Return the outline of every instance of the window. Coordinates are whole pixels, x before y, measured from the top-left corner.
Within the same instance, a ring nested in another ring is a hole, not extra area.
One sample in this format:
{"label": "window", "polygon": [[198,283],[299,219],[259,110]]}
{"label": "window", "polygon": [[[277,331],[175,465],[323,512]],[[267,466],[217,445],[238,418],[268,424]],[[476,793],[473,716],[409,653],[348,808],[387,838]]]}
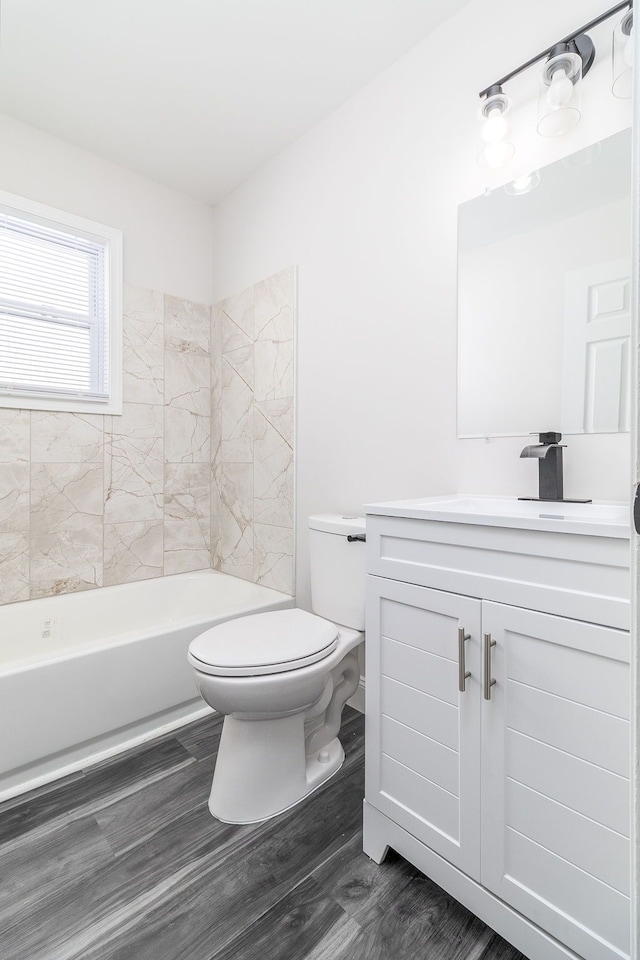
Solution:
{"label": "window", "polygon": [[0,406],[111,414],[121,413],[122,353],[122,237],[121,232],[11,195],[0,193]]}

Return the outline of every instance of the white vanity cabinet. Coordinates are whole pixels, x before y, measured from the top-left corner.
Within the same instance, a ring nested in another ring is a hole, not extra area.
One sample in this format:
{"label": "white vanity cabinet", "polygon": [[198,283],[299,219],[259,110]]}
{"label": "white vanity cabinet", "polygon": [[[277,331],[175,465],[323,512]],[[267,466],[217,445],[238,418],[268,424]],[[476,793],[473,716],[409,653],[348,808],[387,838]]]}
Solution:
{"label": "white vanity cabinet", "polygon": [[[368,585],[367,656],[367,800],[421,841],[473,878],[480,879],[480,687],[479,683],[480,655],[481,603],[477,600],[413,585],[370,577]],[[465,649],[459,661],[458,657],[460,643]],[[461,682],[460,672],[472,674]],[[380,642],[369,643],[372,633]]]}
{"label": "white vanity cabinet", "polygon": [[369,559],[367,626],[367,759],[364,850],[380,863],[389,845],[415,864],[533,960],[551,960],[556,957],[607,960],[629,956],[629,721],[628,540],[624,535],[603,536],[543,529],[528,529],[397,516],[369,515],[366,523]]}

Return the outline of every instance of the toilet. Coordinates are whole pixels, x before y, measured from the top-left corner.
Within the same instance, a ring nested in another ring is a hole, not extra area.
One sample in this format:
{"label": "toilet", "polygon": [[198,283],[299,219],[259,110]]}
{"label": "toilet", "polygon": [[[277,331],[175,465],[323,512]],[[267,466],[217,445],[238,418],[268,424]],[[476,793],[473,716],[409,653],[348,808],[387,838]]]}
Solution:
{"label": "toilet", "polygon": [[364,639],[365,547],[365,520],[361,516],[317,515],[309,518],[312,614],[300,609],[279,610],[238,618],[214,627],[192,640],[187,657],[194,670],[198,691],[209,705],[225,716],[209,801],[209,811],[219,820],[230,823],[254,823],[273,817],[295,805],[336,773],[344,762],[344,751],[338,737],[343,706],[358,688],[360,671],[355,649]]}

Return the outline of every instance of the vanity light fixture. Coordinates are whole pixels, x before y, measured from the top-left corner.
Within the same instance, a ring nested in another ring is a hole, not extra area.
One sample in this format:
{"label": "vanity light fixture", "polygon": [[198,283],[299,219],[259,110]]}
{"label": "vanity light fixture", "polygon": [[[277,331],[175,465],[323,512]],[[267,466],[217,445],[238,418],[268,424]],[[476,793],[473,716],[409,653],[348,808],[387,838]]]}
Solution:
{"label": "vanity light fixture", "polygon": [[[481,116],[488,119],[491,100],[498,93],[504,97],[503,85],[535,64],[544,61],[539,81],[538,116],[537,128],[540,135],[547,137],[560,136],[574,128],[581,118],[581,83],[593,64],[596,51],[588,31],[624,10],[624,15],[618,24],[614,33],[613,67],[614,71],[613,93],[619,97],[630,97],[633,44],[631,34],[633,19],[633,0],[624,0],[583,26],[577,29],[516,68],[481,91],[479,95],[482,101]],[[500,151],[490,149],[489,154],[497,161],[491,164],[485,150],[481,151],[480,162],[498,167],[513,155],[514,149],[510,144],[511,152],[497,163]]]}
{"label": "vanity light fixture", "polygon": [[615,96],[622,99],[632,98],[632,77],[634,53],[634,43],[632,31],[633,27],[633,9],[631,8],[624,15],[615,28],[613,36],[613,55],[612,59],[613,71],[613,78],[612,91]]}
{"label": "vanity light fixture", "polygon": [[541,136],[550,137],[562,135],[577,125],[581,116],[581,79],[590,67],[595,55],[595,49],[592,42],[588,36],[582,35],[570,42],[562,42],[554,46],[547,59],[540,74],[538,106],[538,131]]}
{"label": "vanity light fixture", "polygon": [[482,128],[481,133],[483,142],[480,157],[480,163],[494,169],[503,166],[514,154],[515,148],[507,139],[509,128],[508,116],[509,102],[500,86],[496,85],[488,90],[487,95],[480,109],[480,117],[482,121]]}

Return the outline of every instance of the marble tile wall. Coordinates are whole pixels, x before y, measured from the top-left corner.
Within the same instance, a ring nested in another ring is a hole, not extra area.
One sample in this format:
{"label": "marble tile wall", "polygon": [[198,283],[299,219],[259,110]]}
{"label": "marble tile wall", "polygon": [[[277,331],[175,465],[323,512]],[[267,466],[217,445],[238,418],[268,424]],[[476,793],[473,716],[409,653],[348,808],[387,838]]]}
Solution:
{"label": "marble tile wall", "polygon": [[294,498],[294,268],[288,268],[211,308],[146,289],[126,285],[124,317],[124,403],[121,417],[0,409],[0,604],[212,567],[293,594]]}
{"label": "marble tile wall", "polygon": [[9,602],[210,567],[211,561],[211,359],[210,355],[211,307],[128,285],[125,290],[124,345],[124,404],[122,417],[0,409],[0,602]]}
{"label": "marble tile wall", "polygon": [[290,267],[215,305],[212,311],[211,436],[212,448],[211,519],[212,565],[219,570],[290,593],[294,592],[294,345],[295,269]]}

